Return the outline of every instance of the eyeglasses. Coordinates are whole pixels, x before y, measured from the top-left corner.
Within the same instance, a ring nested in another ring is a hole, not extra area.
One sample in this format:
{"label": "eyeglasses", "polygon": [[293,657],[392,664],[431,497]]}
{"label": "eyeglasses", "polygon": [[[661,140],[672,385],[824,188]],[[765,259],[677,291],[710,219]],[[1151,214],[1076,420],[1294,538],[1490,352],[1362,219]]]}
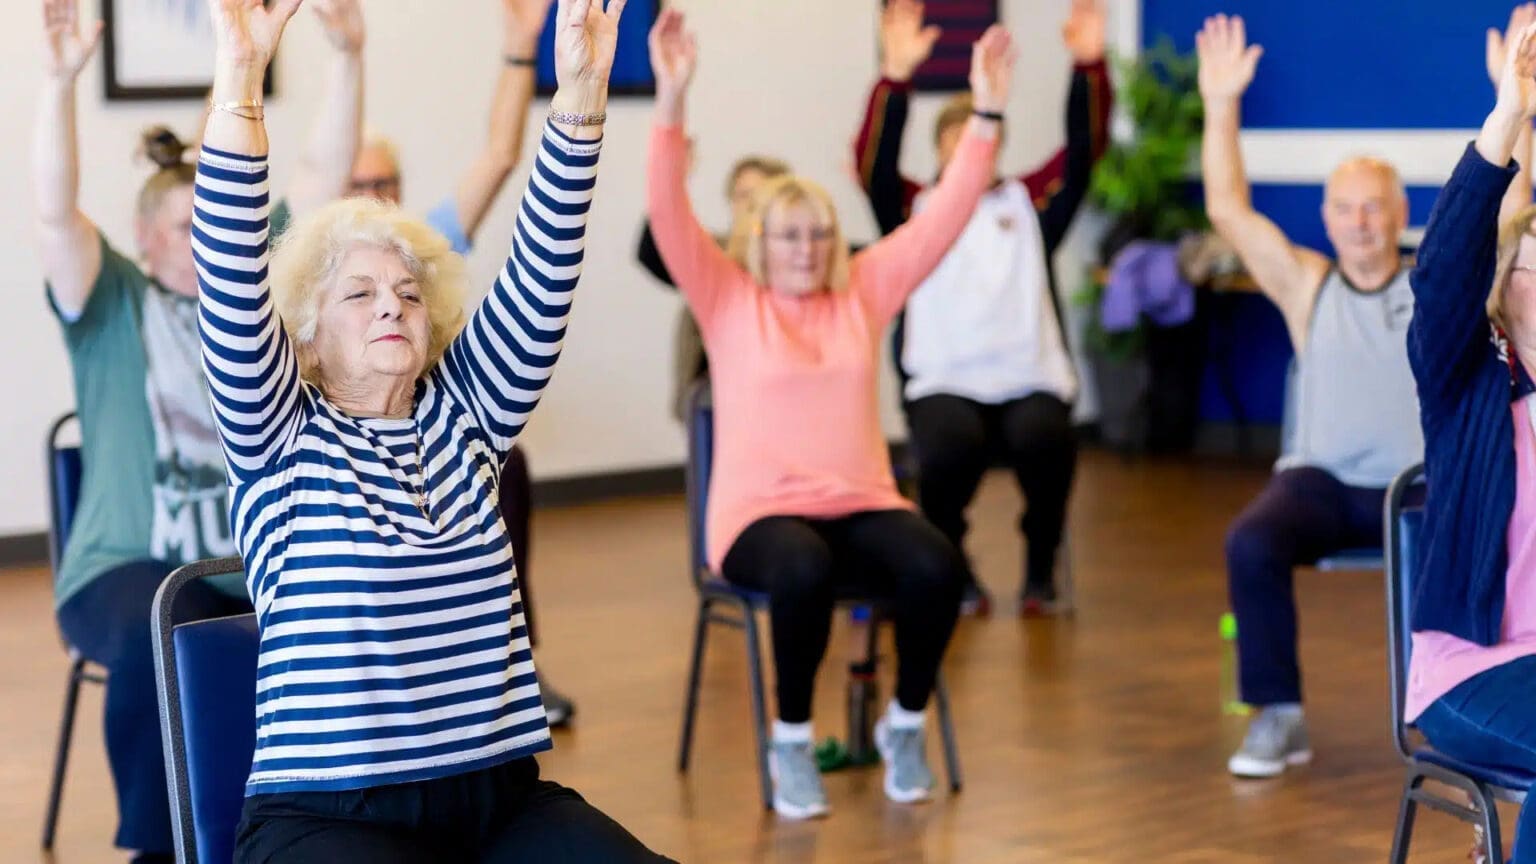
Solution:
{"label": "eyeglasses", "polygon": [[361,195],[382,196],[398,193],[400,187],[401,179],[399,175],[391,175],[382,177],[370,178],[357,178],[350,181],[350,190],[352,195],[357,196]]}
{"label": "eyeglasses", "polygon": [[794,245],[802,243],[815,244],[822,244],[830,242],[834,239],[835,233],[833,229],[825,227],[817,227],[808,231],[792,230],[773,231],[765,232],[765,236],[770,240],[787,245]]}

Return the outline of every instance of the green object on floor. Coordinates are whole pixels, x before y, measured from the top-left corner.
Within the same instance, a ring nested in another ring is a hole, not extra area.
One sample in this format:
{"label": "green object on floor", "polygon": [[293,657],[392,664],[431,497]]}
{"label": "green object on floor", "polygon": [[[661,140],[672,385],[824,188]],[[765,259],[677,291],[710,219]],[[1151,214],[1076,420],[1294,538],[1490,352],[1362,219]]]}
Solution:
{"label": "green object on floor", "polygon": [[1234,613],[1226,612],[1221,616],[1219,624],[1219,629],[1221,637],[1224,641],[1234,641],[1237,636],[1237,624]]}
{"label": "green object on floor", "polygon": [[814,753],[818,768],[824,774],[850,767],[869,765],[879,762],[878,752],[871,751],[859,758],[855,758],[841,741],[834,737],[828,737],[815,747]]}

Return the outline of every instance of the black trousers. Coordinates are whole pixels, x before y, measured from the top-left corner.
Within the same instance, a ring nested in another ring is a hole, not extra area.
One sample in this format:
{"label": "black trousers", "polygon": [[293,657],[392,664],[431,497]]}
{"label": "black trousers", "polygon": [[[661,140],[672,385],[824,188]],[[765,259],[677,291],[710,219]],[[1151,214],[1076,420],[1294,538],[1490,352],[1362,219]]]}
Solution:
{"label": "black trousers", "polygon": [[939,531],[917,514],[903,510],[861,512],[840,519],[812,519],[790,516],[767,517],[754,522],[735,540],[722,563],[722,576],[736,585],[769,593],[779,718],[789,724],[809,721],[815,675],[827,647],[835,603],[839,596],[873,596],[888,600],[893,617],[898,661],[896,696],[902,707],[919,712],[925,707],[958,616],[965,575],[964,559]]}
{"label": "black trousers", "polygon": [[1025,578],[1031,585],[1051,585],[1077,459],[1077,446],[1071,423],[1071,407],[1053,395],[1038,393],[994,406],[943,393],[908,402],[904,407],[919,468],[919,500],[925,516],[958,548],[962,548],[967,526],[965,513],[987,468],[1001,461],[1013,470],[1026,503],[1018,525],[1027,540]]}
{"label": "black trousers", "polygon": [[239,864],[339,864],[356,861],[371,864],[449,864],[475,862],[486,864],[648,864],[670,860],[650,851],[619,824],[595,808],[574,791],[540,778],[536,760],[526,757],[479,771],[432,780],[339,792],[301,792],[260,795],[247,798],[237,836],[235,861]]}
{"label": "black trousers", "polygon": [[[144,560],[125,564],[102,573],[66,601],[58,611],[58,623],[67,640],[86,658],[108,670],[104,706],[105,743],[118,804],[119,824],[114,843],[121,848],[168,855],[174,851],[154,670],[151,609],[156,590],[174,568],[164,561]],[[188,583],[178,596],[175,613],[179,621],[250,613],[250,602],[221,593],[203,582]]]}

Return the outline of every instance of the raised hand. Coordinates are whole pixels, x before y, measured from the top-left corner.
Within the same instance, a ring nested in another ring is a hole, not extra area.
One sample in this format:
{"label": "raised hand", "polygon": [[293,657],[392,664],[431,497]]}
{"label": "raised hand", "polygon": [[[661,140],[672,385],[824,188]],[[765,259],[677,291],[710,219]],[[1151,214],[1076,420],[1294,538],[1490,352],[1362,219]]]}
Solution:
{"label": "raised hand", "polygon": [[1199,64],[1198,85],[1202,97],[1206,100],[1239,99],[1253,79],[1257,63],[1263,52],[1262,46],[1247,44],[1243,19],[1239,16],[1219,15],[1206,19],[1203,29],[1196,35],[1196,46]]}
{"label": "raised hand", "polygon": [[350,55],[361,51],[365,37],[365,27],[360,0],[311,0],[315,12],[321,23],[328,40],[336,50]]}
{"label": "raised hand", "polygon": [[627,0],[606,0],[606,11],[603,0],[558,0],[555,33],[555,61],[557,82],[562,87],[598,86],[606,88],[613,64],[619,21]]}
{"label": "raised hand", "polygon": [[1103,59],[1105,52],[1105,13],[1099,0],[1073,0],[1070,16],[1061,29],[1063,41],[1077,63],[1090,63]]}
{"label": "raised hand", "polygon": [[42,4],[46,38],[45,71],[54,78],[74,80],[95,52],[100,40],[103,22],[98,21],[88,28],[88,32],[83,36],[78,21],[77,0],[45,0]]}
{"label": "raised hand", "polygon": [[920,65],[928,59],[941,32],[938,26],[923,26],[924,4],[918,0],[889,0],[881,15],[880,37],[882,60],[882,74],[891,80],[908,81]]}
{"label": "raised hand", "polygon": [[217,63],[224,66],[264,69],[270,62],[286,25],[304,0],[275,0],[271,6],[265,6],[261,0],[207,0],[215,34]]}
{"label": "raised hand", "polygon": [[676,97],[686,92],[697,65],[697,44],[695,36],[686,29],[683,12],[669,6],[662,10],[649,35],[650,56],[659,96]]}
{"label": "raised hand", "polygon": [[1000,25],[992,25],[973,46],[971,68],[969,77],[974,107],[978,111],[1002,112],[1006,106],[1017,52],[1009,32]]}
{"label": "raised hand", "polygon": [[1526,2],[1514,7],[1505,30],[1501,33],[1497,28],[1489,28],[1486,35],[1485,66],[1491,82],[1497,87],[1501,80],[1507,54],[1507,44],[1517,38],[1519,33],[1536,19],[1536,2]]}
{"label": "raised hand", "polygon": [[1512,44],[1507,47],[1505,63],[1499,84],[1496,111],[1501,110],[1513,113],[1527,123],[1536,115],[1536,22],[1529,23],[1511,40]]}

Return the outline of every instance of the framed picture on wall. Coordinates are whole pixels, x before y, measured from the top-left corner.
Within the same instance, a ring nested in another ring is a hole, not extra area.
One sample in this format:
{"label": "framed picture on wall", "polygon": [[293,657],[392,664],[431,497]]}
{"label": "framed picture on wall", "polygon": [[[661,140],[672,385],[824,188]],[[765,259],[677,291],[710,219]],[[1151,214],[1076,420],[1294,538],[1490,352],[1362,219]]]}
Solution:
{"label": "framed picture on wall", "polygon": [[937,26],[943,31],[929,59],[917,69],[913,77],[913,87],[919,91],[956,91],[968,89],[972,45],[988,28],[999,21],[998,0],[929,0],[925,5],[925,24]]}
{"label": "framed picture on wall", "polygon": [[[107,100],[205,100],[212,82],[214,55],[214,38],[206,0],[101,0],[101,19],[103,23],[103,67],[105,71],[105,92]],[[269,96],[273,91],[272,64],[268,69],[263,91]]]}
{"label": "framed picture on wall", "polygon": [[[619,24],[618,42],[610,81],[609,92],[611,96],[654,96],[655,84],[649,56],[648,41],[649,32],[655,23],[662,0],[628,0]],[[537,78],[538,94],[546,97],[554,93],[557,83],[555,72],[553,40],[555,14],[552,9],[539,42]]]}

